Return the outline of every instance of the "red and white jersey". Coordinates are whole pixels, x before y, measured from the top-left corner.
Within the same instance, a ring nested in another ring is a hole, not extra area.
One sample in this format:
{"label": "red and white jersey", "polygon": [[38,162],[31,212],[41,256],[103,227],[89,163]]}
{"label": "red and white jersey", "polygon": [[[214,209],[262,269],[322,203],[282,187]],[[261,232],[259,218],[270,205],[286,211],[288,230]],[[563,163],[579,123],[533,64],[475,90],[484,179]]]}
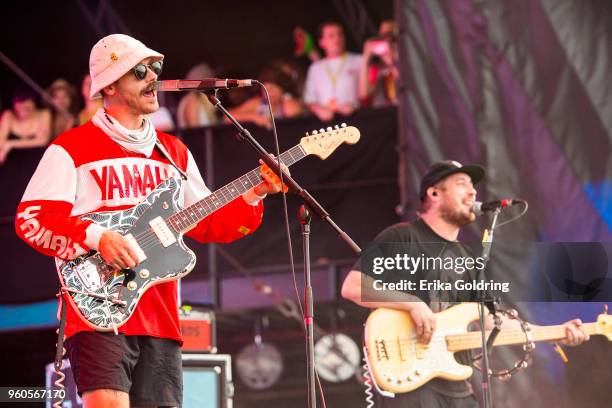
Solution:
{"label": "red and white jersey", "polygon": [[[16,233],[30,245],[43,254],[69,260],[96,247],[104,228],[79,218],[84,214],[103,211],[123,210],[139,203],[160,183],[170,177],[180,177],[177,171],[159,149],[155,149],[150,157],[125,150],[90,121],[59,136],[47,149],[26,189],[18,209],[15,223]],[[173,281],[151,287],[143,295],[133,315],[118,331],[128,335],[145,335],[182,340],[178,319],[177,283]],[[264,204],[250,205],[241,197],[207,217],[186,234],[200,242],[231,242],[255,231],[261,223]],[[183,183],[180,197],[181,205],[188,206],[211,194],[201,176],[194,159],[185,145],[173,136],[157,131],[157,136],[179,168],[187,173],[188,180]],[[93,331],[77,315],[70,306],[67,312],[66,336],[81,331]]]}

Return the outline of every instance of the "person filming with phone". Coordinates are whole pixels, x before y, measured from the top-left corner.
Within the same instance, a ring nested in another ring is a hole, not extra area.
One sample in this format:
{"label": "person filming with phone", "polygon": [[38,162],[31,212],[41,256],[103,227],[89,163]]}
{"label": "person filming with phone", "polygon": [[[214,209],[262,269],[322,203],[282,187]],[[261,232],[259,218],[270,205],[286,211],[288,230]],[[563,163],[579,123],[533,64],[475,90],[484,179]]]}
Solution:
{"label": "person filming with phone", "polygon": [[378,36],[367,40],[364,44],[362,58],[362,66],[360,70],[359,87],[360,106],[382,107],[395,105],[397,100],[396,95],[396,80],[399,76],[399,71],[396,64],[397,60],[396,31],[394,20],[386,20],[380,23]]}

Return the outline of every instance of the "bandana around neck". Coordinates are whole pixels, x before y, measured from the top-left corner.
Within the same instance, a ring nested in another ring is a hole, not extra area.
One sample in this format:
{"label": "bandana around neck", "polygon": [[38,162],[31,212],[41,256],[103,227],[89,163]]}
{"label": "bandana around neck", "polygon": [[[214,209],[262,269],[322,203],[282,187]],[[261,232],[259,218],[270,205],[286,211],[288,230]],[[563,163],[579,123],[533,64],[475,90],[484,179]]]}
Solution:
{"label": "bandana around neck", "polygon": [[144,116],[143,127],[137,130],[130,130],[121,125],[117,120],[106,113],[104,108],[100,108],[92,118],[92,122],[117,143],[126,149],[130,151],[143,154],[147,157],[150,157],[155,146],[156,138],[156,132],[151,122],[147,116]]}

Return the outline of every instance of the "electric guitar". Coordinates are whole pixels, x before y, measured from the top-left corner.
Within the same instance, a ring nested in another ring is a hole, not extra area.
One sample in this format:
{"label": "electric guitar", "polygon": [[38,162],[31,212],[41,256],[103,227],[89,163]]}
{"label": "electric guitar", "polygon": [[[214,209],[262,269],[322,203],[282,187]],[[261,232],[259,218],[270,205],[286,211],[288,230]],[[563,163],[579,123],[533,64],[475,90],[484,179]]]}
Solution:
{"label": "electric guitar", "polygon": [[[472,367],[458,363],[453,354],[462,350],[481,349],[481,331],[468,332],[467,326],[479,317],[478,303],[463,303],[436,314],[436,329],[430,343],[425,345],[416,341],[416,329],[409,312],[394,309],[380,308],[373,311],[368,317],[365,327],[365,345],[370,372],[379,388],[392,393],[405,393],[416,389],[436,377],[456,381],[468,379],[473,373]],[[532,327],[530,331],[532,341],[552,341],[566,338],[566,329],[564,325]],[[598,316],[597,322],[583,324],[584,330],[590,335],[604,335],[612,341],[612,316],[606,313]],[[500,331],[494,342],[494,346],[520,344],[525,343],[525,335],[521,329]]]}
{"label": "electric guitar", "polygon": [[[145,291],[153,285],[182,278],[192,270],[196,262],[195,254],[183,243],[183,235],[206,217],[227,204],[261,182],[260,170],[256,168],[214,192],[198,202],[184,209],[179,206],[180,179],[171,178],[161,183],[139,204],[127,210],[93,213],[80,217],[123,235],[135,250],[140,262],[133,269],[117,270],[106,264],[98,252],[93,251],[69,261],[56,258],[57,268],[63,291],[81,319],[89,326],[100,331],[115,331],[129,319]],[[357,128],[344,125],[303,137],[298,145],[281,154],[280,158],[282,163],[289,166],[312,154],[324,160],[343,143],[356,144],[361,135]]]}

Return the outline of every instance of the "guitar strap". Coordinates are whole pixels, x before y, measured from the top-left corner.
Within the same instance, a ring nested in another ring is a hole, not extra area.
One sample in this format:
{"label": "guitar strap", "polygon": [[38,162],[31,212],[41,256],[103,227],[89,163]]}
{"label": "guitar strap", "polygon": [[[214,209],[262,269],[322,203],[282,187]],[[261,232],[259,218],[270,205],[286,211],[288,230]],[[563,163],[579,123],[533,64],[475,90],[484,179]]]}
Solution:
{"label": "guitar strap", "polygon": [[157,137],[155,142],[157,147],[159,148],[162,153],[170,162],[181,175],[184,181],[188,179],[186,172],[185,172],[176,165],[173,159],[161,142],[160,142],[158,138]]}

